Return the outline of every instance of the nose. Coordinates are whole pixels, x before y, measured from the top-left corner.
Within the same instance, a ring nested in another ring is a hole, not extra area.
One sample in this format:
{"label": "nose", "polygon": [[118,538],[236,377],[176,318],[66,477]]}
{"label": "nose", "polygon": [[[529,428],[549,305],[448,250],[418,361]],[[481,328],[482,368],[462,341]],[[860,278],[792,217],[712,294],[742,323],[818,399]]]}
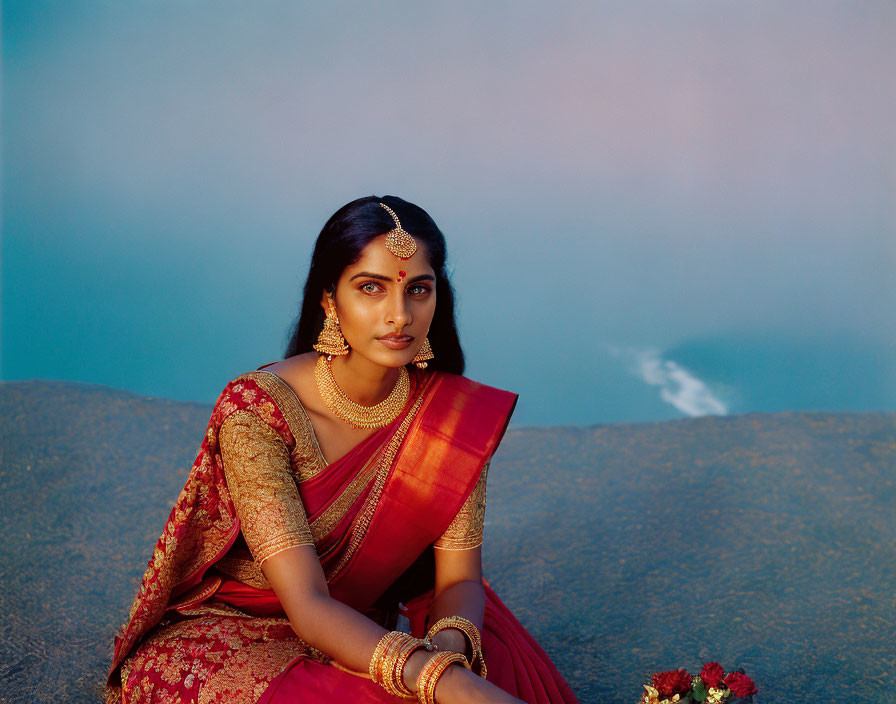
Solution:
{"label": "nose", "polygon": [[412,317],[404,291],[400,290],[395,292],[395,295],[390,296],[386,318],[386,323],[395,327],[399,332],[406,326],[412,323]]}

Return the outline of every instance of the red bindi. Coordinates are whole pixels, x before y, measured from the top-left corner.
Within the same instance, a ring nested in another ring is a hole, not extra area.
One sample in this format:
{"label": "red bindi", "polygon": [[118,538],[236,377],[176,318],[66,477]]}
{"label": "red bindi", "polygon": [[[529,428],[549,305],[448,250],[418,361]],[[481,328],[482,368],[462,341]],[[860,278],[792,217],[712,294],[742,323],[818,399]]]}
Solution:
{"label": "red bindi", "polygon": [[404,270],[400,270],[399,272],[399,276],[397,280],[399,282],[401,282],[404,277],[406,276],[406,272]]}

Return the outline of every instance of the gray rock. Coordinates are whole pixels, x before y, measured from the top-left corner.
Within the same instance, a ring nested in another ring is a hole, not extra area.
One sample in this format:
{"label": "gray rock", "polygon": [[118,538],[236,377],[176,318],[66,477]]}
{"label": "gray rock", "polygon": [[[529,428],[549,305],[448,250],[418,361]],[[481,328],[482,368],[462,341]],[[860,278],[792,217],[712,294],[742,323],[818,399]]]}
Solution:
{"label": "gray rock", "polygon": [[[896,413],[804,413],[788,412],[586,427],[512,428],[491,465],[484,560],[486,577],[521,621],[542,644],[584,702],[635,703],[651,673],[683,666],[696,673],[705,660],[718,660],[728,669],[743,667],[758,683],[762,704],[835,700],[872,703],[892,700],[896,634]],[[0,382],[0,608],[5,615],[0,636],[0,702],[98,702],[111,653],[112,636],[125,617],[149,555],[197,451],[212,407],[143,397],[101,386],[61,382]]]}

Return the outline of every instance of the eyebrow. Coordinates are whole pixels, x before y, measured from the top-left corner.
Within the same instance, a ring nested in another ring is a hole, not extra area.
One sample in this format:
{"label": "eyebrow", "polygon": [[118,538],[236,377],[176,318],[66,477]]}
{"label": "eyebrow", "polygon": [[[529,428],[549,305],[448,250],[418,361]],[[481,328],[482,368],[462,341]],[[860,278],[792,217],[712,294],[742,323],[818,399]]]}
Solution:
{"label": "eyebrow", "polygon": [[[383,275],[370,272],[361,272],[351,277],[350,281],[359,278],[370,278],[385,281],[393,281],[393,277]],[[428,274],[422,274],[408,280],[408,283],[412,283],[426,280],[431,281],[435,281],[435,276]]]}

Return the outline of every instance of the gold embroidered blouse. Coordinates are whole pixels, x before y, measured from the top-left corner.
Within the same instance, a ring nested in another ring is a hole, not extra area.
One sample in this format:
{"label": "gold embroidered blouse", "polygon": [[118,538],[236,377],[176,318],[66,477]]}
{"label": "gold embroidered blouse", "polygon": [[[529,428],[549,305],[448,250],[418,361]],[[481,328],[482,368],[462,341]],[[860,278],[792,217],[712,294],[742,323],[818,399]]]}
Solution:
{"label": "gold embroidered blouse", "polygon": [[[307,473],[291,466],[290,451],[280,436],[256,414],[250,411],[237,411],[225,420],[220,429],[219,439],[226,480],[240,520],[243,537],[258,567],[268,558],[290,547],[315,544],[297,484]],[[486,497],[487,461],[475,487],[443,535],[434,543],[434,547],[449,550],[474,549],[482,544]],[[316,466],[309,473],[312,477],[322,467]],[[261,573],[255,576],[263,581]],[[314,429],[306,427],[310,434]]]}
{"label": "gold embroidered blouse", "polygon": [[470,549],[480,546],[483,541],[483,532],[486,503],[486,482],[490,461],[485,463],[478,481],[470,495],[466,500],[452,522],[443,534],[433,545],[438,549],[459,550]]}
{"label": "gold embroidered blouse", "polygon": [[252,411],[237,411],[227,418],[221,426],[219,439],[226,480],[240,520],[243,537],[254,559],[259,565],[272,556],[290,547],[313,544],[310,528],[297,486],[290,472],[290,453],[282,438]]}

